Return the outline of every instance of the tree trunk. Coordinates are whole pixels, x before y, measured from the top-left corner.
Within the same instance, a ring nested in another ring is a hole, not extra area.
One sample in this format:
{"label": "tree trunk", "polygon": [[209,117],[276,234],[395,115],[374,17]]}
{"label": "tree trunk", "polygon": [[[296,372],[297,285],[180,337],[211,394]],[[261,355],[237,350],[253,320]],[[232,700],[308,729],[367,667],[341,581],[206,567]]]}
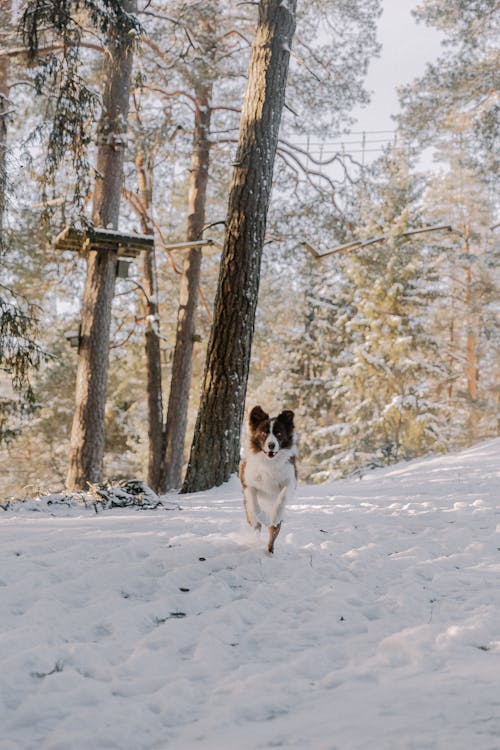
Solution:
{"label": "tree trunk", "polygon": [[[165,433],[165,444],[164,467],[161,484],[162,491],[180,487],[181,483],[190,389],[196,314],[202,256],[199,248],[193,248],[188,251],[184,261],[181,283],[176,336]],[[206,197],[209,169],[210,147],[209,140],[211,111],[210,104],[212,84],[200,87],[196,94],[195,121],[188,202],[187,241],[195,241],[200,239],[204,230]]]}
{"label": "tree trunk", "polygon": [[[5,249],[4,226],[5,202],[7,191],[7,160],[6,156],[7,150],[7,114],[9,107],[9,69],[10,67],[8,55],[0,56],[0,256]],[[4,29],[10,29],[12,18],[12,7],[11,2],[3,2],[0,6],[0,20]]]}
{"label": "tree trunk", "polygon": [[224,245],[214,311],[214,321],[208,347],[202,395],[186,478],[182,490],[188,492],[206,489],[226,481],[237,469],[239,461],[239,441],[244,408],[260,276],[260,268],[279,127],[283,108],[291,42],[295,28],[296,0],[262,0],[259,4],[259,20],[253,45],[247,86],[241,120],[238,150],[230,190]]}
{"label": "tree trunk", "polygon": [[[479,323],[477,319],[473,274],[471,260],[465,266],[465,296],[466,318],[466,364],[465,371],[469,401],[469,416],[470,436],[473,442],[478,439],[479,425],[477,408],[478,394],[478,377],[477,344]],[[471,255],[470,242],[470,227],[468,223],[464,226],[464,253],[466,257]]]}
{"label": "tree trunk", "polygon": [[[146,312],[145,345],[147,389],[148,424],[148,484],[155,491],[159,490],[163,453],[163,411],[161,358],[156,260],[155,247],[144,252],[142,285],[146,294],[145,306]],[[146,165],[145,148],[140,148],[136,157],[136,165],[139,188],[139,198],[141,206],[141,231],[145,234],[154,234],[151,222],[152,188],[153,171],[150,165]]]}
{"label": "tree trunk", "polygon": [[[102,476],[105,436],[105,409],[107,389],[111,311],[116,275],[116,252],[91,249],[87,257],[87,272],[82,303],[80,341],[77,371],[75,405],[70,444],[70,461],[67,482],[68,488],[86,488],[88,484],[102,482]],[[105,59],[106,73],[102,112],[98,130],[98,147],[92,220],[95,226],[118,228],[119,211],[123,173],[123,167],[133,55],[129,40],[122,39],[117,31],[110,41]],[[124,9],[130,13],[136,12],[136,0],[124,0]]]}

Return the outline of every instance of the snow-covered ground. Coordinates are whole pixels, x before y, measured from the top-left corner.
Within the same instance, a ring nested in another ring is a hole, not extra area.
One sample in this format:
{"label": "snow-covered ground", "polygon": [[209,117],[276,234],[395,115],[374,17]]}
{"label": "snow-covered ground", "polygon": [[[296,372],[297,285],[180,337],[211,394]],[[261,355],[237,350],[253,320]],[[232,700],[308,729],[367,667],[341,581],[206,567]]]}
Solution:
{"label": "snow-covered ground", "polygon": [[91,509],[45,507],[39,513],[16,506],[0,512],[0,750],[256,750],[262,748],[297,748],[301,750],[500,750],[500,440],[493,440],[458,454],[416,461],[369,473],[365,478],[300,489],[295,503],[288,509],[274,557],[265,555],[265,536],[257,540],[244,522],[237,481],[210,492],[175,498],[182,510],[111,510],[97,514]]}

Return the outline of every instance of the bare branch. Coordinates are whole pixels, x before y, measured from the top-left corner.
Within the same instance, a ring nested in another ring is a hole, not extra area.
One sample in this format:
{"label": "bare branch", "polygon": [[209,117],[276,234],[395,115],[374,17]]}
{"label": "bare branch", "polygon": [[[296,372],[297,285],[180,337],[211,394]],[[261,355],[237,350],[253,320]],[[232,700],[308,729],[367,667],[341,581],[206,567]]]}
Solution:
{"label": "bare branch", "polygon": [[143,88],[148,91],[159,93],[168,98],[174,98],[178,96],[182,96],[190,100],[196,108],[198,106],[196,98],[191,94],[187,91],[181,89],[177,89],[173,91],[168,91],[164,89],[158,87],[145,85]]}
{"label": "bare branch", "polygon": [[[23,47],[7,48],[0,49],[0,58],[8,58],[25,55],[28,55],[29,51],[24,45]],[[37,54],[41,54],[49,52],[63,51],[68,46],[58,43],[48,45],[37,48]],[[96,51],[101,53],[105,52],[109,53],[107,49],[101,45],[80,41],[79,47]]]}
{"label": "bare branch", "polygon": [[[386,235],[381,235],[364,241],[362,240],[357,240],[337,246],[327,251],[320,251],[313,247],[306,241],[300,242],[304,247],[316,257],[325,257],[339,252],[353,250],[363,249],[377,243],[388,241],[389,237]],[[399,234],[395,235],[394,239],[404,239],[416,235],[431,232],[441,231],[456,232],[451,225],[436,225],[407,231]]]}
{"label": "bare branch", "polygon": [[319,171],[307,168],[293,152],[282,147],[278,147],[278,152],[284,153],[294,161],[302,172],[310,184],[321,193],[325,191],[318,185],[313,182],[312,177],[317,177],[327,183],[332,191],[333,195],[336,191],[336,186],[333,179]]}

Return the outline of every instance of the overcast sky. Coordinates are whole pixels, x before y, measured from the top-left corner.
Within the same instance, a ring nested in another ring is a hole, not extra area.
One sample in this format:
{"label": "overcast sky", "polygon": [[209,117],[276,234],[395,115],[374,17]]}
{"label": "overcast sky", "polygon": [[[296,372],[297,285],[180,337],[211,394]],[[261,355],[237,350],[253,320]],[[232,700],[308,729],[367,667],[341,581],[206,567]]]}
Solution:
{"label": "overcast sky", "polygon": [[396,87],[409,82],[424,72],[426,63],[435,59],[440,52],[440,43],[441,35],[435,30],[415,21],[410,12],[419,4],[417,0],[383,0],[383,14],[379,21],[379,29],[378,38],[383,46],[380,57],[371,61],[366,83],[367,88],[372,91],[372,103],[365,109],[356,109],[355,114],[358,120],[352,129],[371,131],[394,129],[394,123],[391,119],[391,115],[396,114],[399,110]]}

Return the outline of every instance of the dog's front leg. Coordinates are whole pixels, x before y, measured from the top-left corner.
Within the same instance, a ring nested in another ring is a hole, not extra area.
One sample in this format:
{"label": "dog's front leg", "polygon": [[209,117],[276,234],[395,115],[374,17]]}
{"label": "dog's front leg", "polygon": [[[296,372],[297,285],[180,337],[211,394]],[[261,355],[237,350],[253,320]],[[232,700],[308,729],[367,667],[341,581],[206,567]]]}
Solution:
{"label": "dog's front leg", "polygon": [[280,531],[281,527],[281,521],[277,524],[269,527],[268,553],[273,554],[274,550],[274,544],[277,537]]}
{"label": "dog's front leg", "polygon": [[276,526],[281,523],[282,518],[287,499],[287,487],[283,487],[279,494],[270,516],[271,526]]}
{"label": "dog's front leg", "polygon": [[247,486],[244,490],[244,505],[247,522],[256,530],[260,532],[261,524],[257,519],[258,507],[257,494],[255,488]]}
{"label": "dog's front leg", "polygon": [[268,548],[268,553],[273,554],[275,541],[281,529],[282,517],[287,498],[287,488],[283,487],[279,494],[270,517],[269,535]]}

